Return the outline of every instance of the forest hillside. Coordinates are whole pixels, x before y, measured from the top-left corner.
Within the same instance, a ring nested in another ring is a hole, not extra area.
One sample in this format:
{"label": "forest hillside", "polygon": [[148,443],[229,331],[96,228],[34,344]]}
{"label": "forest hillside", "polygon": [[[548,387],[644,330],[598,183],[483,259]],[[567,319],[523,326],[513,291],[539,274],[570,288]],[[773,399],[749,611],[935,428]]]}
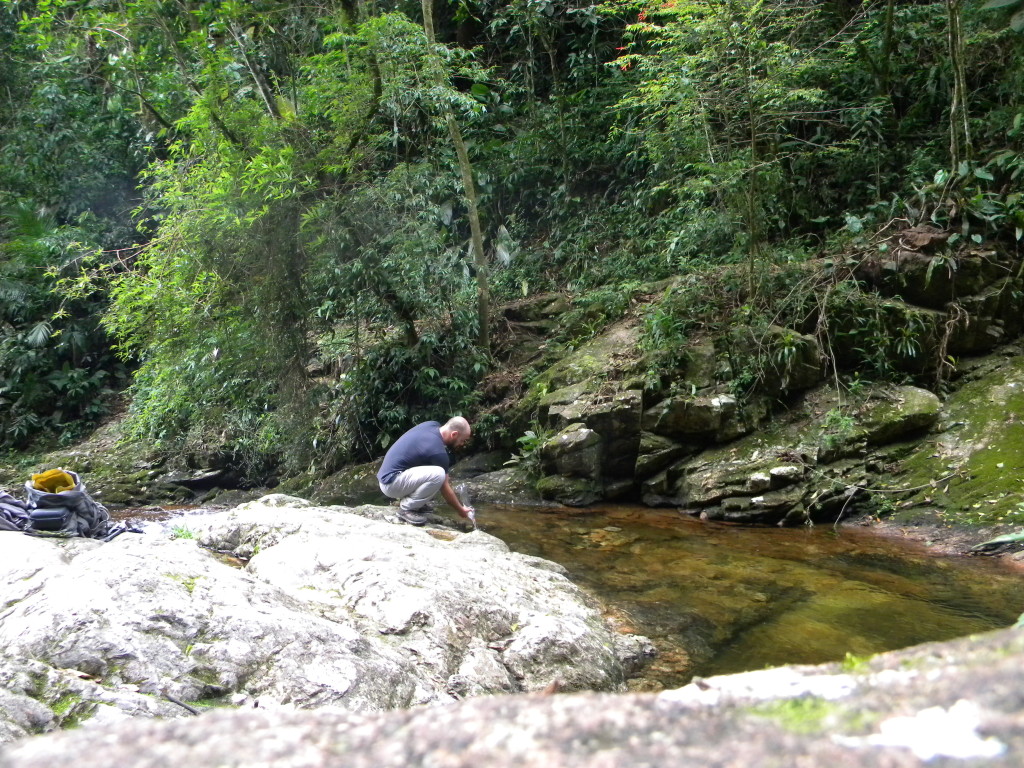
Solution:
{"label": "forest hillside", "polygon": [[[506,417],[501,403],[529,391],[539,370],[516,363],[513,310],[553,297],[564,303],[558,322],[533,326],[555,359],[627,317],[636,325],[641,389],[666,391],[684,380],[694,344],[748,352],[753,364],[729,366],[723,385],[739,400],[766,392],[767,373],[795,361],[799,335],[817,339],[820,373],[843,392],[876,382],[922,385],[940,393],[961,362],[945,342],[970,307],[944,299],[927,314],[893,312],[885,271],[900,250],[927,254],[919,286],[940,286],[970,264],[990,265],[1019,281],[1024,133],[1024,3],[1014,0],[928,2],[732,0],[363,3],[358,0],[215,2],[208,0],[2,0],[0,20],[0,445],[11,455],[73,442],[114,409],[126,408],[128,436],[169,453],[219,452],[255,484],[313,469],[324,472],[375,458],[413,422],[457,412],[473,419],[478,445],[513,449],[531,434],[528,423]],[[747,339],[776,339],[751,351]]]}

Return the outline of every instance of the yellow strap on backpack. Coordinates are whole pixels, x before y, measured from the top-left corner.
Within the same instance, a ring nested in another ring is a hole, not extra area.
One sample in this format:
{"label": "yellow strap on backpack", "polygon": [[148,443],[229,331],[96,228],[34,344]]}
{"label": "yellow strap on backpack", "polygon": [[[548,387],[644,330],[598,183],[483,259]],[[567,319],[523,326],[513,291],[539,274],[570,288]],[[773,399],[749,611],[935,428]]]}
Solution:
{"label": "yellow strap on backpack", "polygon": [[65,471],[59,468],[49,470],[39,474],[34,474],[31,476],[32,486],[37,490],[53,493],[58,493],[68,490],[73,490],[76,484],[74,479]]}

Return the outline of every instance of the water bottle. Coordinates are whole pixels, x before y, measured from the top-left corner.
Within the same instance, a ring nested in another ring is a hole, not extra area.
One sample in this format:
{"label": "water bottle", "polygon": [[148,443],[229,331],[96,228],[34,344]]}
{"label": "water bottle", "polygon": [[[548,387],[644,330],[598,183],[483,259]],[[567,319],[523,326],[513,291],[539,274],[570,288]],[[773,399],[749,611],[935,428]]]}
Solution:
{"label": "water bottle", "polygon": [[459,484],[456,488],[456,493],[463,504],[468,510],[468,518],[473,525],[474,530],[477,529],[475,508],[471,504],[471,495],[469,490],[465,484]]}

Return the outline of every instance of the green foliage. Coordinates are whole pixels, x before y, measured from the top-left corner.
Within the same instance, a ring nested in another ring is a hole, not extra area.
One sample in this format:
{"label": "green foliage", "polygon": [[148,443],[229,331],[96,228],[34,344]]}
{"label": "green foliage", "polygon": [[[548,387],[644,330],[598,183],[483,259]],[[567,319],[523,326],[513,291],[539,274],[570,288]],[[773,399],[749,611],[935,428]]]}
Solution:
{"label": "green foliage", "polygon": [[657,367],[678,368],[684,361],[682,355],[688,340],[687,332],[694,326],[685,319],[672,311],[671,305],[666,306],[666,302],[660,302],[650,306],[645,315],[641,344],[641,348],[658,356]]}
{"label": "green foliage", "polygon": [[672,377],[672,372],[682,372],[687,364],[686,347],[690,342],[701,339],[711,342],[725,359],[735,358],[731,375],[732,387],[741,394],[751,389],[760,378],[763,370],[772,364],[772,356],[786,352],[756,344],[751,349],[750,334],[761,335],[768,325],[762,318],[769,316],[783,317],[794,314],[795,298],[805,289],[802,270],[787,272],[766,262],[759,267],[765,289],[755,295],[749,294],[746,265],[728,265],[708,270],[696,262],[686,262],[684,273],[670,283],[659,299],[649,305],[644,316],[640,347],[645,353],[645,364],[651,381]]}
{"label": "green foliage", "polygon": [[816,734],[824,732],[828,727],[828,721],[836,716],[838,709],[837,705],[827,700],[812,696],[804,696],[777,700],[755,705],[751,710],[755,714],[776,721],[782,728],[793,733],[804,734]]}
{"label": "green foliage", "polygon": [[40,216],[24,205],[0,212],[0,432],[3,444],[18,448],[45,437],[70,440],[105,414],[111,392],[110,385],[117,383],[118,368],[114,363],[107,338],[98,327],[96,316],[98,302],[90,297],[68,303],[56,294],[60,273],[75,270],[85,248],[74,240],[81,231],[57,226],[51,217]]}
{"label": "green foliage", "polygon": [[469,308],[456,315],[453,324],[442,331],[422,333],[416,345],[409,347],[396,339],[352,351],[337,381],[319,394],[323,414],[321,431],[313,437],[312,448],[322,464],[333,467],[352,460],[364,460],[381,452],[412,425],[427,420],[445,420],[452,415],[469,414],[476,402],[474,386],[486,370],[486,360],[474,344],[476,336],[475,316]]}
{"label": "green foliage", "polygon": [[574,348],[593,337],[610,324],[623,319],[642,286],[635,282],[625,282],[607,286],[581,294],[574,300],[572,309],[562,315],[559,338],[567,342],[570,348]]}
{"label": "green foliage", "polygon": [[0,74],[5,106],[0,112],[0,206],[23,206],[43,212],[58,226],[75,226],[88,233],[98,245],[110,249],[124,246],[134,233],[128,213],[136,198],[134,175],[143,167],[150,141],[131,115],[107,89],[94,68],[100,52],[85,47],[81,38],[51,38],[31,34],[27,3],[0,4],[0,40],[6,54]]}
{"label": "green foliage", "polygon": [[921,315],[905,308],[901,305],[878,295],[864,290],[853,281],[839,283],[829,294],[825,307],[827,326],[831,332],[828,342],[836,357],[838,367],[859,370],[873,378],[893,380],[912,372],[920,372],[929,368],[928,361],[917,362],[925,348],[936,350],[937,342]]}
{"label": "green foliage", "polygon": [[822,442],[828,449],[833,449],[847,441],[852,434],[856,426],[856,420],[847,412],[841,409],[831,409],[823,417],[821,423],[821,436]]}
{"label": "green foliage", "polygon": [[4,107],[0,111],[0,435],[1,445],[23,448],[33,440],[73,440],[105,414],[111,390],[122,388],[123,368],[110,352],[110,341],[99,327],[98,316],[105,304],[104,295],[87,290],[65,297],[61,286],[81,274],[83,262],[97,252],[100,262],[117,262],[117,251],[134,232],[127,213],[134,195],[134,173],[142,166],[145,141],[128,114],[108,106],[101,82],[91,76],[91,59],[65,54],[57,43],[51,48],[20,29],[25,4],[11,3],[0,5],[0,44],[5,52],[0,68]]}
{"label": "green foliage", "polygon": [[814,83],[812,73],[824,51],[801,50],[800,33],[818,25],[812,11],[787,5],[756,2],[728,3],[686,1],[649,12],[627,30],[634,42],[618,64],[637,73],[635,90],[619,104],[624,117],[636,119],[644,133],[644,151],[658,170],[657,178],[667,193],[667,205],[692,213],[706,207],[720,212],[729,223],[735,250],[756,253],[777,221],[787,226],[794,190],[787,188],[786,169],[809,153],[818,152],[818,143],[799,142],[802,123],[819,118],[830,107],[825,92]]}
{"label": "green foliage", "polygon": [[844,672],[853,673],[859,673],[867,671],[871,656],[857,655],[847,651],[841,664],[841,667]]}
{"label": "green foliage", "polygon": [[981,8],[984,10],[993,10],[1008,11],[1013,14],[1009,16],[1008,25],[1016,32],[1020,32],[1024,31],[1024,2],[1021,0],[988,0]]}
{"label": "green foliage", "polygon": [[541,447],[552,438],[552,432],[536,425],[515,440],[519,450],[505,464],[511,466],[517,466],[525,472],[528,477],[538,478],[542,475],[541,460]]}
{"label": "green foliage", "polygon": [[[0,205],[47,222],[33,233],[9,215],[2,228],[1,422],[8,440],[94,418],[115,367],[94,318],[113,296],[105,321],[127,363],[138,366],[131,408],[133,433],[174,450],[221,451],[255,477],[284,461],[296,468],[374,455],[412,422],[470,409],[490,351],[474,347],[476,278],[487,277],[499,299],[558,289],[578,297],[558,340],[571,348],[630,312],[645,284],[671,279],[641,318],[648,369],[660,385],[688,366],[681,350],[692,341],[711,341],[720,354],[718,375],[742,394],[798,365],[803,334],[815,334],[836,366],[879,379],[918,375],[942,350],[937,329],[852,282],[847,264],[815,271],[804,263],[822,242],[839,249],[880,231],[892,218],[931,222],[954,231],[951,244],[1000,242],[1014,247],[1024,234],[1021,47],[1015,2],[995,0],[986,14],[940,2],[845,4],[696,0],[667,4],[612,0],[599,7],[557,2],[444,4],[435,9],[439,44],[430,43],[415,19],[352,4],[107,2],[50,1],[0,4],[0,93]],[[465,190],[449,134],[450,116],[462,127],[492,263],[471,264]]]}
{"label": "green foliage", "polygon": [[[167,158],[147,170],[148,204],[156,230],[131,270],[114,277],[112,307],[105,321],[125,352],[142,358],[133,393],[131,430],[175,450],[207,450],[218,439],[237,464],[258,474],[284,456],[294,469],[326,450],[331,456],[367,452],[401,430],[430,403],[445,406],[464,402],[471,377],[437,349],[444,345],[422,330],[423,319],[461,323],[452,335],[463,341],[468,276],[452,213],[455,175],[425,153],[436,146],[441,109],[476,112],[479,103],[454,89],[423,83],[428,51],[421,28],[400,16],[377,16],[355,29],[324,19],[328,33],[311,53],[293,49],[287,102],[268,98],[270,73],[251,57],[273,43],[235,28],[234,6],[209,23],[226,25],[235,43],[209,50],[189,38],[175,41],[194,59],[191,68],[201,87],[195,102],[175,126],[190,138],[170,145]],[[351,410],[343,416],[347,429],[326,428],[332,439],[322,440],[317,390],[306,369],[317,353],[312,334],[337,326],[372,327],[381,346],[367,351],[370,361],[347,371],[339,397]],[[468,55],[451,52],[448,67],[464,75],[474,75]],[[404,346],[391,345],[383,329],[392,324],[401,329]],[[479,365],[479,356],[460,349],[470,366]]]}
{"label": "green foliage", "polygon": [[195,532],[186,525],[178,524],[171,527],[171,539],[195,539]]}

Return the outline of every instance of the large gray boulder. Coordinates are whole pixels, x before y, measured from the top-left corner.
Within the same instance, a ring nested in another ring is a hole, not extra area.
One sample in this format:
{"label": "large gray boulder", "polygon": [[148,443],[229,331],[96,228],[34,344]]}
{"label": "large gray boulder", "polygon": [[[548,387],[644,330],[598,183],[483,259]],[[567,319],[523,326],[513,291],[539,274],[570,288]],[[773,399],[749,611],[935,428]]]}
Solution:
{"label": "large gray boulder", "polygon": [[[212,703],[273,702],[299,708],[340,707],[357,712],[452,702],[466,696],[539,690],[554,682],[568,690],[618,690],[653,649],[645,639],[617,634],[603,620],[599,606],[566,578],[560,565],[509,551],[503,542],[483,532],[460,533],[442,528],[421,529],[388,522],[389,508],[318,507],[299,499],[273,495],[224,513],[186,518],[175,540],[169,534],[123,535],[108,543],[79,539],[62,543],[15,534],[0,535],[0,684],[0,741],[67,724],[69,716],[86,725],[97,716],[179,716]],[[241,569],[210,549],[249,559]]]}
{"label": "large gray boulder", "polygon": [[729,440],[747,431],[739,419],[737,400],[733,395],[719,394],[708,396],[675,396],[667,398],[644,412],[642,422],[644,430],[673,439],[701,439],[710,444]]}
{"label": "large gray boulder", "polygon": [[600,479],[603,449],[603,440],[599,434],[582,423],[575,423],[568,426],[541,446],[541,466],[545,473],[596,480]]}

